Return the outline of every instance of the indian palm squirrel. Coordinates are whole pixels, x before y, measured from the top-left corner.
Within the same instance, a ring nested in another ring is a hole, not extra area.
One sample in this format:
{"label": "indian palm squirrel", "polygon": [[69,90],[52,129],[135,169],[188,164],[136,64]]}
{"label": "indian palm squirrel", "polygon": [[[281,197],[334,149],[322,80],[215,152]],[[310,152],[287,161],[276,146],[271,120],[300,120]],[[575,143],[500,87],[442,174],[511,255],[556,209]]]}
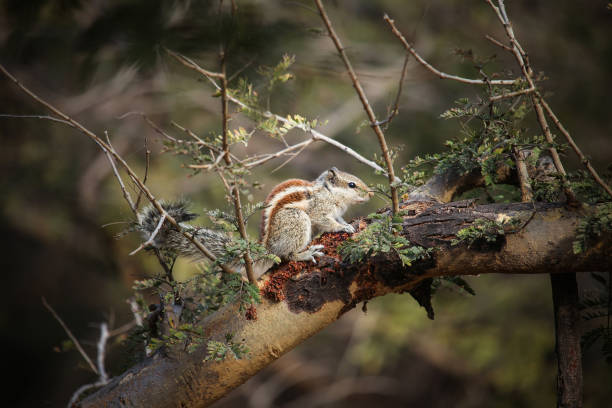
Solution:
{"label": "indian palm squirrel", "polygon": [[[291,179],[277,185],[266,198],[260,228],[260,242],[271,253],[284,260],[307,261],[316,262],[316,257],[322,256],[322,245],[309,246],[314,233],[333,232],[341,231],[354,233],[355,229],[342,218],[349,206],[368,201],[374,194],[365,183],[357,177],[333,167],[324,172],[314,181]],[[216,256],[223,256],[226,246],[232,239],[223,232],[194,226],[186,223],[197,216],[188,210],[185,201],[171,204],[163,204],[164,210]],[[183,235],[166,222],[153,239],[153,246],[162,249],[172,250],[179,255],[204,260],[203,254]],[[160,213],[150,205],[139,214],[136,229],[141,231],[147,241],[158,225]],[[274,264],[269,260],[261,260],[254,263],[255,276],[259,277]],[[230,266],[241,268],[238,264]]]}

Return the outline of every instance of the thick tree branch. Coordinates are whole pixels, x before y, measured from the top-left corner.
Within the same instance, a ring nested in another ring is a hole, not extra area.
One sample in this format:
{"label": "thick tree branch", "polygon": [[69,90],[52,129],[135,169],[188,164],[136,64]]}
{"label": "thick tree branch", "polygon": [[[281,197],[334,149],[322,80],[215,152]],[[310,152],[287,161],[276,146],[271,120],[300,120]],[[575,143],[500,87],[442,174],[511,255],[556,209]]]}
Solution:
{"label": "thick tree branch", "polygon": [[[403,235],[413,243],[427,247],[436,247],[433,257],[405,269],[394,255],[380,255],[359,264],[347,264],[338,259],[336,246],[349,236],[345,233],[328,234],[321,237],[327,256],[317,264],[294,262],[282,265],[267,275],[263,283],[265,299],[258,307],[258,320],[248,322],[237,310],[238,305],[231,304],[202,323],[210,340],[222,340],[227,333],[233,333],[235,338],[244,339],[251,351],[250,358],[239,360],[228,358],[221,362],[204,361],[207,351],[203,348],[192,354],[172,351],[169,357],[156,356],[131,369],[106,387],[82,402],[81,407],[124,406],[165,407],[169,406],[200,407],[209,405],[288,351],[336,320],[360,302],[389,293],[402,293],[413,288],[424,279],[439,276],[494,273],[550,273],[607,270],[612,266],[612,257],[606,249],[610,247],[612,237],[607,236],[583,254],[573,255],[572,246],[580,215],[556,204],[500,204],[472,207],[463,203],[425,205],[425,210],[404,218]],[[504,217],[520,218],[526,225],[516,233],[509,233],[499,247],[480,251],[470,250],[463,246],[452,246],[450,242],[457,232],[478,218],[498,219]],[[361,220],[352,224],[364,229],[366,222]],[[404,203],[403,209],[410,209],[410,203]]]}

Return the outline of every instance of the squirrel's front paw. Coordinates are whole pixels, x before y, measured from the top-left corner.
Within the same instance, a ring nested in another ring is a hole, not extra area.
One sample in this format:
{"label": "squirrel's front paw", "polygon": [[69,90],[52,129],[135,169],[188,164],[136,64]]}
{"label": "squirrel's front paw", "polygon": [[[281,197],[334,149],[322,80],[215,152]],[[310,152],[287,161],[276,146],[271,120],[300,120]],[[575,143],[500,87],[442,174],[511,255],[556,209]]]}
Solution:
{"label": "squirrel's front paw", "polygon": [[349,224],[345,224],[343,227],[342,232],[348,232],[346,233],[352,234],[356,232],[356,230],[353,226]]}

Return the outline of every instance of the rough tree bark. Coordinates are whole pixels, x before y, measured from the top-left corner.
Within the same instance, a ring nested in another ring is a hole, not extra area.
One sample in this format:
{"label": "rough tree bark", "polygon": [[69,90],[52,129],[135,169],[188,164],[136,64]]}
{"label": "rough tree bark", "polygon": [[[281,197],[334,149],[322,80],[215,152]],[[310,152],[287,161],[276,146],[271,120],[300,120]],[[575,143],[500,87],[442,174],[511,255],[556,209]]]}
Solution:
{"label": "rough tree bark", "polygon": [[553,303],[555,322],[556,353],[558,362],[557,383],[557,407],[562,408],[582,408],[582,401],[583,380],[582,373],[581,342],[581,334],[579,328],[580,316],[578,291],[575,273],[550,274],[553,299]]}
{"label": "rough tree bark", "polygon": [[[429,248],[436,248],[431,258],[417,262],[407,269],[393,253],[376,256],[363,263],[349,264],[342,262],[336,251],[338,244],[349,237],[347,233],[325,234],[317,240],[324,243],[326,256],[317,264],[298,262],[283,264],[267,274],[260,283],[264,300],[257,308],[257,320],[248,320],[238,310],[238,305],[231,304],[208,318],[202,323],[208,338],[222,341],[227,333],[232,333],[235,339],[244,340],[251,351],[249,358],[238,360],[228,358],[220,362],[205,361],[206,352],[204,348],[191,354],[172,349],[165,355],[158,354],[133,367],[107,385],[77,405],[83,407],[204,407],[210,405],[285,353],[330,324],[361,302],[390,293],[403,293],[414,289],[424,280],[432,277],[494,273],[525,274],[575,272],[607,270],[612,266],[612,256],[608,251],[612,237],[604,236],[586,252],[574,256],[572,249],[576,229],[583,215],[561,204],[523,203],[474,206],[470,201],[445,204],[454,195],[467,187],[481,184],[482,180],[477,172],[463,176],[445,175],[433,178],[427,185],[412,193],[410,200],[400,206],[410,214],[404,217],[402,234],[414,244]],[[451,242],[458,231],[479,218],[496,220],[509,217],[520,219],[521,223],[493,245],[468,248],[462,245],[452,247]],[[368,222],[360,218],[352,223],[359,230],[364,229]]]}

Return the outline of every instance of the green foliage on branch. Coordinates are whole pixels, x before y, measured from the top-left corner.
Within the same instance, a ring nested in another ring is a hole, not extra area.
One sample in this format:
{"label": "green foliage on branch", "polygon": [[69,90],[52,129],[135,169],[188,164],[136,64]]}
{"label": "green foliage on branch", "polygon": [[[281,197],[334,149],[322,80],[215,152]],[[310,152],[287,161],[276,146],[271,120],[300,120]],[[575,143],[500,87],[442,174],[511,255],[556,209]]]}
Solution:
{"label": "green foliage on branch", "polygon": [[466,244],[468,248],[475,246],[484,246],[484,245],[497,243],[501,238],[505,236],[505,228],[510,225],[515,225],[520,221],[510,218],[501,220],[501,221],[482,218],[476,218],[471,225],[458,231],[455,238],[450,243],[454,246],[462,244]]}
{"label": "green foliage on branch", "polygon": [[244,344],[244,340],[241,342],[234,342],[232,334],[228,333],[225,337],[225,341],[223,342],[212,340],[207,343],[207,355],[205,359],[207,361],[222,361],[231,356],[237,359],[241,359],[248,355],[249,351],[248,347]]}
{"label": "green foliage on branch", "polygon": [[[142,317],[149,326],[140,332],[140,337],[146,344],[149,353],[159,349],[165,346],[180,345],[189,352],[193,352],[201,345],[208,341],[204,334],[201,324],[202,320],[225,305],[238,302],[241,313],[249,307],[261,302],[259,288],[244,280],[241,275],[215,272],[214,265],[202,266],[202,270],[191,279],[180,282],[168,279],[162,276],[135,281],[134,288],[140,294],[136,297],[141,305]],[[144,301],[143,293],[156,294],[161,301],[156,318],[152,319],[148,307]],[[236,358],[243,354],[238,353]]]}
{"label": "green foliage on branch", "polygon": [[612,202],[597,205],[595,213],[583,219],[577,229],[576,239],[573,243],[573,250],[576,255],[586,251],[592,241],[604,234],[612,232]]}
{"label": "green foliage on branch", "polygon": [[372,222],[354,238],[350,238],[345,241],[339,246],[338,250],[344,261],[352,263],[359,262],[367,258],[375,256],[382,253],[394,252],[400,259],[404,266],[411,266],[413,262],[430,256],[432,249],[427,249],[417,245],[413,245],[405,238],[401,234],[403,218],[401,213],[395,216],[374,213],[367,216]]}

